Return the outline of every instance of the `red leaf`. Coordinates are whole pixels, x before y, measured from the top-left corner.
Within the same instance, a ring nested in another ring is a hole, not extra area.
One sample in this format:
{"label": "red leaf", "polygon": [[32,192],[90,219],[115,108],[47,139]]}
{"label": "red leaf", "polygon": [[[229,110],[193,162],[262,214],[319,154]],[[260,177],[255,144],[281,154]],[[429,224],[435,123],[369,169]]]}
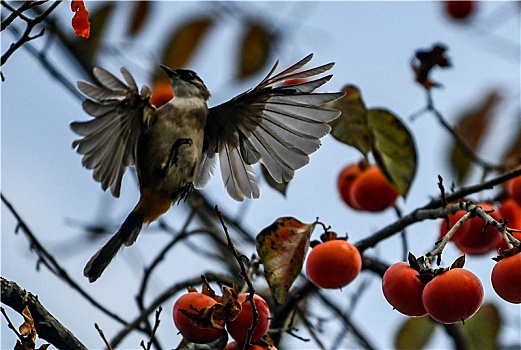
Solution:
{"label": "red leaf", "polygon": [[71,3],[71,9],[75,14],[72,20],[72,26],[77,36],[80,36],[85,38],[89,38],[90,34],[90,23],[88,17],[89,13],[85,7],[83,0],[72,0]]}

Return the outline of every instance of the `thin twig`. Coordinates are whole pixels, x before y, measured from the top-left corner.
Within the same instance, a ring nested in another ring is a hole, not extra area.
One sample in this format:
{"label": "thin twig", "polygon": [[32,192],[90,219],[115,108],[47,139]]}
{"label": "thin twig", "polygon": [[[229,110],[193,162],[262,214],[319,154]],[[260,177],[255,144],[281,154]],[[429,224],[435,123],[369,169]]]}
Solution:
{"label": "thin twig", "polygon": [[[68,80],[56,67],[54,63],[49,61],[47,57],[43,53],[38,50],[29,42],[22,46],[35,58],[39,61],[41,65],[45,68],[50,75],[60,83],[74,96],[80,100],[84,99],[83,95],[76,89],[75,85]],[[20,35],[20,30],[14,26],[9,26],[10,31],[15,35]]]}
{"label": "thin twig", "polygon": [[[149,266],[145,269],[142,280],[140,288],[136,299],[139,309],[143,311],[144,305],[144,297],[148,284],[148,282],[154,269],[158,266],[161,261],[163,261],[166,255],[171,248],[174,247],[177,242],[188,236],[187,235],[186,230],[189,224],[191,223],[194,216],[194,210],[192,210],[184,224],[179,234],[174,236],[174,238],[157,254],[155,258]],[[163,228],[166,229],[167,228],[165,223],[162,223]]]}
{"label": "thin twig", "polygon": [[444,129],[448,131],[454,139],[459,147],[465,154],[469,158],[487,170],[505,171],[506,169],[504,164],[493,164],[482,159],[476,152],[457,132],[437,109],[434,105],[431,90],[427,90],[427,103],[426,110],[430,111],[437,119]]}
{"label": "thin twig", "polygon": [[2,20],[0,31],[2,31],[8,27],[16,18],[20,18],[25,21],[29,22],[33,20],[22,13],[36,6],[42,5],[44,3],[48,0],[45,1],[24,1],[21,6],[17,9],[13,7],[6,1],[1,1],[1,5],[7,9],[12,12],[7,18]]}
{"label": "thin twig", "polygon": [[217,205],[216,204],[215,210],[221,222],[224,231],[227,238],[228,245],[232,251],[240,267],[241,271],[240,275],[248,286],[249,294],[244,302],[249,301],[251,305],[252,309],[252,323],[248,330],[246,339],[244,343],[244,350],[248,350],[251,345],[251,339],[253,332],[259,321],[259,316],[257,308],[254,299],[255,290],[253,286],[252,282],[248,275],[248,271],[243,261],[247,258],[243,255],[240,255],[237,251],[232,241],[226,225],[224,221],[224,218]]}
{"label": "thin twig", "polygon": [[24,339],[23,337],[18,331],[11,321],[3,307],[0,307],[1,312],[6,320],[8,324],[8,328],[12,330],[16,335],[20,342],[24,343]]}
{"label": "thin twig", "polygon": [[[134,330],[139,330],[146,334],[149,334],[139,328],[139,325],[163,303],[174,296],[180,291],[192,286],[196,286],[201,284],[201,279],[199,276],[194,278],[185,280],[175,284],[165,290],[151,302],[149,306],[142,311],[134,320],[130,322],[122,329],[117,333],[111,341],[111,345],[113,348],[117,348],[121,341]],[[211,272],[207,272],[203,274],[207,280],[229,285],[234,284],[234,279],[228,275],[220,274],[216,274]]]}
{"label": "thin twig", "polygon": [[50,270],[54,274],[69,285],[72,289],[76,291],[94,306],[110,317],[123,325],[127,325],[127,322],[119,316],[112,312],[97,301],[79,286],[61,266],[56,260],[41,244],[9,201],[5,197],[1,192],[0,197],[5,206],[6,206],[18,222],[18,228],[22,230],[28,239],[31,247],[37,253],[40,262]]}
{"label": "thin twig", "polygon": [[313,325],[308,319],[306,313],[301,310],[300,307],[297,306],[295,310],[297,314],[310,334],[313,339],[315,343],[320,349],[325,350],[327,349],[320,339],[319,335],[317,331]]}
{"label": "thin twig", "polygon": [[[475,215],[474,211],[477,207],[473,204],[469,204],[466,208],[467,212],[462,216],[444,236],[440,242],[435,249],[425,255],[426,259],[425,260],[425,264],[427,268],[432,269],[431,262],[434,257],[438,257],[438,262],[440,262],[442,253],[445,247],[452,237],[463,224]],[[460,206],[466,203],[459,203]]]}
{"label": "thin twig", "polygon": [[5,63],[16,50],[26,43],[43,35],[43,29],[39,34],[31,36],[31,33],[34,27],[46,19],[49,15],[62,1],[56,1],[50,5],[48,9],[44,11],[41,15],[39,15],[32,20],[27,21],[27,25],[25,30],[20,39],[10,45],[8,49],[2,55],[0,59],[0,66],[3,66]]}
{"label": "thin twig", "polygon": [[356,338],[365,349],[377,349],[369,342],[369,338],[365,336],[351,320],[349,316],[348,316],[335,304],[327,297],[322,294],[319,290],[316,294],[319,299],[330,309],[336,314],[350,332],[351,331]]}
{"label": "thin twig", "polygon": [[[406,227],[415,223],[429,219],[435,219],[444,217],[449,214],[453,214],[457,211],[461,209],[458,204],[442,207],[443,199],[437,198],[432,200],[426,205],[414,210],[400,219],[377,231],[371,235],[355,243],[361,253],[365,250],[374,246],[383,240],[392,236]],[[503,183],[513,178],[521,175],[521,167],[482,183],[467,187],[464,187],[457,191],[446,195],[445,201],[452,202],[461,199],[471,194],[480,192],[485,189],[489,189],[496,185]]]}
{"label": "thin twig", "polygon": [[108,350],[112,350],[112,346],[111,348],[110,344],[106,338],[104,333],[102,329],[101,329],[97,323],[94,324],[96,330],[97,330],[100,336],[104,342],[104,343]]}
{"label": "thin twig", "polygon": [[154,339],[155,335],[160,323],[160,315],[162,311],[162,307],[160,305],[159,308],[156,310],[155,317],[154,327],[153,327],[150,339],[147,343],[146,348],[144,345],[144,341],[141,341],[141,346],[142,346],[144,350],[150,350],[154,341]]}

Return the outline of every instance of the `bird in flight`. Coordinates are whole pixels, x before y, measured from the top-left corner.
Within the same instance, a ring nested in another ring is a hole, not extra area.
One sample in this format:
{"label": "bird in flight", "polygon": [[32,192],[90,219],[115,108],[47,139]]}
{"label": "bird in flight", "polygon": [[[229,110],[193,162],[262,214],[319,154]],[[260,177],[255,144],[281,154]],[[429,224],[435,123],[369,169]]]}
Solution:
{"label": "bird in flight", "polygon": [[159,108],[150,103],[151,89],[147,84],[139,90],[133,77],[125,67],[120,69],[124,82],[104,69],[95,66],[93,73],[97,83],[78,81],[78,89],[89,98],[83,102],[83,108],[93,119],[71,123],[71,129],[81,137],[72,144],[82,156],[82,166],[92,170],[94,179],[101,183],[103,190],[109,189],[115,197],[119,197],[122,178],[129,166],[135,166],[139,184],[140,199],[119,229],[90,260],[83,271],[91,283],[98,279],[122,246],[130,246],[135,242],[143,225],[155,221],[175,203],[185,199],[193,189],[204,187],[210,179],[218,155],[222,179],[229,195],[240,202],[247,198],[258,198],[260,193],[252,165],[261,162],[276,182],[289,181],[294,177],[294,171],[309,163],[309,155],[321,147],[320,139],[332,130],[327,123],[339,117],[340,111],[323,106],[342,97],[343,92],[323,93],[314,91],[330,80],[332,75],[318,76],[334,67],[331,63],[308,69],[301,69],[313,58],[311,54],[274,76],[278,61],[258,85],[226,102],[211,108],[206,104],[211,94],[202,80],[195,72],[185,69],[174,69],[161,65],[170,80],[174,97]]}

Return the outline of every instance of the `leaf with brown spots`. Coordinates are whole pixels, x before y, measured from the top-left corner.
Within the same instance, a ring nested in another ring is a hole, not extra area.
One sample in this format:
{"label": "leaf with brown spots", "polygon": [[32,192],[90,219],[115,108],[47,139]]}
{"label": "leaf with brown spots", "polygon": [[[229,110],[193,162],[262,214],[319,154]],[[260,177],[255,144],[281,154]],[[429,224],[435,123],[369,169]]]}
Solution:
{"label": "leaf with brown spots", "polygon": [[315,223],[309,224],[305,224],[294,218],[290,217],[283,217],[278,219],[272,224],[261,231],[256,238],[256,242],[257,252],[264,265],[264,274],[274,298],[278,303],[283,303],[287,296],[289,290],[295,280],[301,272],[304,261],[310,242],[310,237],[315,227]]}

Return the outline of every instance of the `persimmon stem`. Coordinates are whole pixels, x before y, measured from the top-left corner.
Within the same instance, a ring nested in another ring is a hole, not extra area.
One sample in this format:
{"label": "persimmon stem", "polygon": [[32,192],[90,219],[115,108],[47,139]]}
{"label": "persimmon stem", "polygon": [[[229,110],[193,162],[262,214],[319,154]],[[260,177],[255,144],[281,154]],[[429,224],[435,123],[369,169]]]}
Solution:
{"label": "persimmon stem", "polygon": [[439,256],[439,260],[441,260],[441,255],[445,247],[452,237],[463,224],[470,219],[470,218],[475,215],[473,211],[477,208],[474,204],[470,204],[468,208],[466,213],[453,225],[445,235],[435,249],[425,255],[426,259],[425,260],[425,266],[430,269],[433,269],[431,264],[433,258]]}

